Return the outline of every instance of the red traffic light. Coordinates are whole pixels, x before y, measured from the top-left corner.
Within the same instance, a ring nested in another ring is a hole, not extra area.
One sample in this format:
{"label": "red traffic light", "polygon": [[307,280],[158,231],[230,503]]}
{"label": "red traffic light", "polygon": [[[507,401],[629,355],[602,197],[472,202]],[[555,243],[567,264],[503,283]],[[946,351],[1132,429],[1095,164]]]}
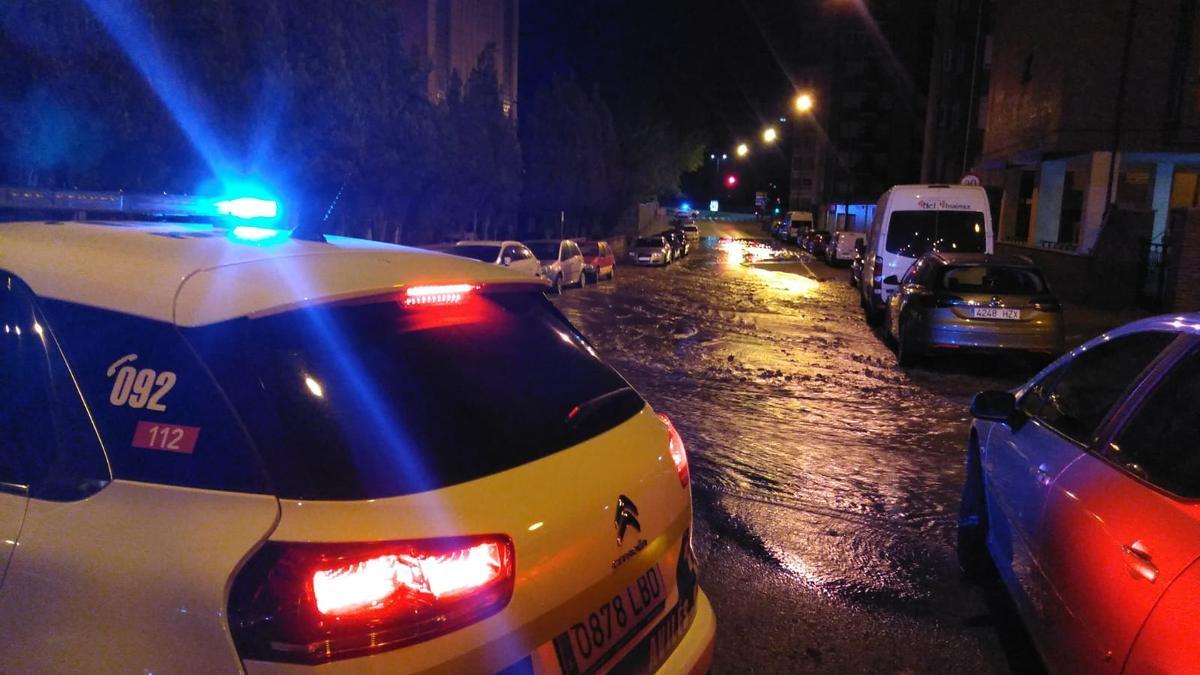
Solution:
{"label": "red traffic light", "polygon": [[738,180],[736,176],[731,174],[727,176],[726,181],[727,186],[732,187],[737,186]]}

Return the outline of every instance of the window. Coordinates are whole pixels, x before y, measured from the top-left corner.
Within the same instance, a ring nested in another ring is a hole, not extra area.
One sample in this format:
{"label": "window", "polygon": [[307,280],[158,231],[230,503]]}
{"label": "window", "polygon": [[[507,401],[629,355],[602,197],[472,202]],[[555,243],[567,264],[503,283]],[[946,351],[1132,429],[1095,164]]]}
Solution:
{"label": "window", "polygon": [[522,250],[517,246],[510,245],[505,247],[501,259],[508,258],[512,263],[526,258]]}
{"label": "window", "polygon": [[1112,457],[1145,480],[1179,496],[1190,498],[1200,497],[1200,443],[1196,437],[1200,427],[1200,352],[1193,351],[1167,375],[1119,434],[1109,448]]}
{"label": "window", "polygon": [[983,213],[975,211],[928,210],[924,211],[893,211],[887,230],[886,248],[888,252],[914,258],[931,251],[970,253],[981,253],[986,251],[986,237]]}
{"label": "window", "polygon": [[499,252],[499,247],[492,245],[461,245],[449,248],[447,252],[457,256],[464,257],[488,263],[495,263]]}
{"label": "window", "polygon": [[270,493],[257,456],[241,424],[203,365],[172,324],[60,301],[44,300],[41,305],[61,344],[102,437],[114,478],[168,485],[263,494]]}
{"label": "window", "polygon": [[10,488],[23,487],[35,498],[61,500],[82,499],[102,487],[110,477],[103,453],[49,326],[34,307],[32,292],[13,276],[0,273],[0,369],[0,482]]}
{"label": "window", "polygon": [[534,254],[540,261],[551,262],[559,260],[560,244],[554,241],[544,242],[536,242],[530,245],[530,248]]}
{"label": "window", "polygon": [[919,283],[919,280],[929,267],[933,266],[932,262],[925,258],[921,258],[909,268],[908,272],[903,276],[902,283],[908,285]]}
{"label": "window", "polygon": [[1139,332],[1120,337],[1087,350],[1058,369],[1056,382],[1049,384],[1056,377],[1051,377],[1039,393],[1045,399],[1036,411],[1023,404],[1022,408],[1062,434],[1082,444],[1090,444],[1097,429],[1110,410],[1145,368],[1175,337],[1174,333],[1154,332]]}
{"label": "window", "polygon": [[255,441],[271,483],[280,497],[302,499],[366,499],[404,495],[462,483],[540,459],[616,427],[645,407],[641,398],[603,362],[541,293],[504,291],[471,295],[459,305],[406,308],[391,300],[315,307],[257,319],[240,319],[183,331],[208,365]]}
{"label": "window", "polygon": [[939,284],[942,289],[962,293],[1001,294],[1017,294],[1032,295],[1046,292],[1046,284],[1037,270],[1028,268],[982,265],[949,268],[943,273]]}

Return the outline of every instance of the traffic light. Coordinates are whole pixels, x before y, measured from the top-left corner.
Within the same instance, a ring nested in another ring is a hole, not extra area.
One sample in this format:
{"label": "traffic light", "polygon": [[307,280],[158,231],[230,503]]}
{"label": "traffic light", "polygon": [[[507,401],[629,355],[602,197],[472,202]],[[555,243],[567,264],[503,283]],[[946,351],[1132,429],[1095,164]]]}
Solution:
{"label": "traffic light", "polygon": [[726,177],[726,183],[727,187],[731,188],[736,186],[738,182],[738,179],[736,175],[731,174]]}

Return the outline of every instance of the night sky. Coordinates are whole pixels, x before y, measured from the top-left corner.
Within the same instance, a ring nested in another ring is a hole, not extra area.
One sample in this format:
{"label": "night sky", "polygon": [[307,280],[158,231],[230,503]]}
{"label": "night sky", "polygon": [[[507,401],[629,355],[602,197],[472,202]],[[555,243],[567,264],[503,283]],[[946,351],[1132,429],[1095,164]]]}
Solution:
{"label": "night sky", "polygon": [[521,98],[527,102],[546,80],[559,71],[569,71],[586,83],[596,83],[615,108],[622,97],[636,97],[658,104],[676,125],[706,133],[716,147],[728,147],[739,137],[756,135],[761,126],[783,114],[794,89],[790,78],[797,68],[820,60],[804,33],[814,30],[821,14],[818,3],[792,0],[660,0],[649,2],[634,0],[527,0],[521,5]]}

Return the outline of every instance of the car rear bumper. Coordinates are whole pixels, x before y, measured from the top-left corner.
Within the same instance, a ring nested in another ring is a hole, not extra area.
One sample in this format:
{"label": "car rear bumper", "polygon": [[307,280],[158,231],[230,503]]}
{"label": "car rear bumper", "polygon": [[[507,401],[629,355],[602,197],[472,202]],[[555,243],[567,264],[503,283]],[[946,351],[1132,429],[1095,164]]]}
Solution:
{"label": "car rear bumper", "polygon": [[991,323],[981,323],[973,325],[947,325],[934,323],[921,335],[913,336],[918,345],[932,349],[1011,350],[1055,354],[1063,351],[1064,339],[1061,323],[1047,326],[1016,325],[1009,327]]}
{"label": "car rear bumper", "polygon": [[716,628],[716,617],[710,602],[702,589],[697,589],[696,614],[688,631],[670,656],[659,669],[658,673],[686,673],[690,675],[704,675],[710,668],[714,651]]}

